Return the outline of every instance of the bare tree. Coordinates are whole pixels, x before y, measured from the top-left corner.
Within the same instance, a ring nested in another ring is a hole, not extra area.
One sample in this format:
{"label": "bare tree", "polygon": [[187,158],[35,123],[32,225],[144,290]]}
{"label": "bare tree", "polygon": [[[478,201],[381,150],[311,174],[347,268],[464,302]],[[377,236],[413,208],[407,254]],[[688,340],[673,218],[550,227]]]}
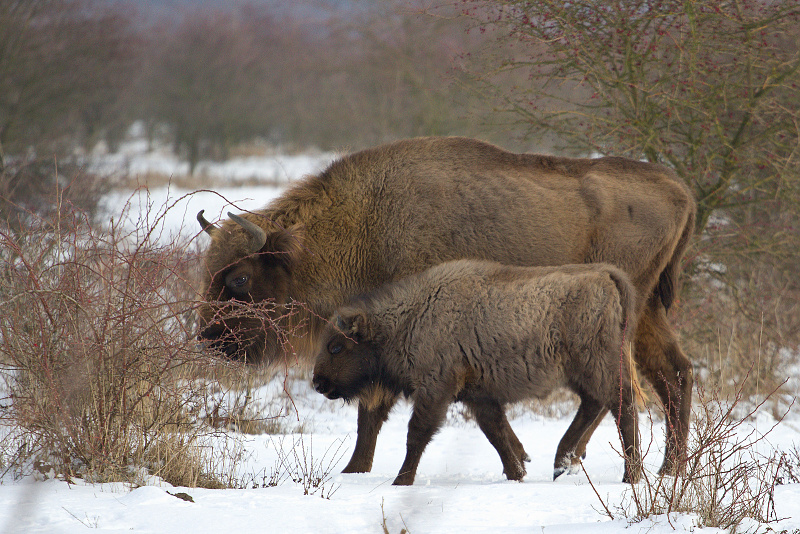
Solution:
{"label": "bare tree", "polygon": [[736,0],[728,2],[705,2],[674,0],[579,1],[575,2],[506,0],[501,2],[470,2],[485,27],[500,32],[503,45],[513,45],[501,56],[491,56],[499,67],[483,79],[491,84],[506,72],[523,72],[530,83],[514,87],[492,84],[507,109],[521,117],[532,131],[556,130],[564,140],[588,152],[611,153],[667,163],[694,188],[700,207],[697,229],[705,228],[714,210],[753,202],[754,196],[770,197],[791,186],[800,164],[800,108],[796,104],[800,97],[800,6],[792,1]]}
{"label": "bare tree", "polygon": [[19,0],[0,2],[0,167],[7,154],[40,149],[60,153],[74,145],[87,142],[109,123],[119,93],[133,66],[134,50],[131,44],[133,36],[128,15],[116,8],[102,8],[88,0]]}
{"label": "bare tree", "polygon": [[696,303],[694,333],[707,326],[705,342],[716,343],[721,331],[750,334],[742,359],[752,365],[754,353],[764,354],[765,368],[781,346],[794,347],[800,340],[800,287],[798,280],[800,260],[800,34],[800,4],[794,1],[742,0],[711,2],[676,0],[476,1],[461,4],[483,35],[489,52],[469,64],[482,89],[534,136],[554,132],[566,146],[578,152],[623,155],[669,165],[692,187],[699,204],[697,231],[701,236],[691,260],[700,281],[713,277],[725,282],[726,292],[716,292],[713,306],[705,299]]}
{"label": "bare tree", "polygon": [[301,80],[293,91],[302,109],[295,108],[296,117],[305,119],[297,126],[302,135],[323,146],[361,147],[399,138],[426,135],[485,135],[478,112],[486,106],[462,86],[455,63],[458,57],[469,52],[477,40],[465,31],[465,21],[449,15],[428,17],[421,6],[414,7],[415,2],[399,1],[351,3],[349,10],[331,14],[320,35],[310,36],[306,41],[307,57],[298,64],[303,66],[294,76]]}
{"label": "bare tree", "polygon": [[192,172],[205,144],[223,150],[232,143],[261,134],[264,127],[265,103],[262,98],[267,64],[258,43],[241,13],[195,11],[185,15],[177,30],[165,27],[153,38],[157,43],[147,84],[150,112],[155,120],[170,125],[174,132],[176,145],[186,149]]}

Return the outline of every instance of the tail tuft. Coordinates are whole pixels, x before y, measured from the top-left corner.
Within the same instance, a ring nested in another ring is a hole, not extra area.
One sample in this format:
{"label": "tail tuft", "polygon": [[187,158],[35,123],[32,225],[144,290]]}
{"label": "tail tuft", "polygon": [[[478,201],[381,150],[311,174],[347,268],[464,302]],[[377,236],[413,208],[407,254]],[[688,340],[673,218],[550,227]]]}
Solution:
{"label": "tail tuft", "polygon": [[625,341],[623,348],[628,363],[629,373],[631,380],[631,389],[634,397],[634,401],[638,408],[644,408],[649,400],[649,398],[645,390],[643,389],[639,380],[637,368],[633,355],[633,344],[629,341]]}

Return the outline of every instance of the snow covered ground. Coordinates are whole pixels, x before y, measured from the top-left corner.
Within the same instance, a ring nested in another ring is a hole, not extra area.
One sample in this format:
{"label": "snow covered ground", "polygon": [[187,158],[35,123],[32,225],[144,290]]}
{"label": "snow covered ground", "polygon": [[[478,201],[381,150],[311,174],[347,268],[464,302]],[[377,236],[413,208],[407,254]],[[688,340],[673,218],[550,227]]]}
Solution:
{"label": "snow covered ground", "polygon": [[[215,490],[172,487],[158,480],[132,490],[120,485],[26,479],[14,481],[7,476],[0,485],[0,533],[74,533],[92,529],[103,532],[202,533],[233,532],[304,533],[400,533],[403,528],[411,534],[448,533],[627,533],[718,532],[697,527],[698,519],[692,515],[659,516],[632,523],[622,511],[631,488],[621,483],[623,462],[618,453],[619,441],[611,417],[605,420],[590,442],[584,466],[588,474],[566,475],[552,482],[552,458],[572,415],[552,419],[516,409],[511,423],[532,458],[523,483],[506,481],[497,454],[473,422],[466,422],[452,409],[447,425],[437,434],[423,456],[414,486],[394,488],[391,484],[404,458],[409,406],[402,402],[396,407],[379,438],[373,471],[367,474],[341,474],[355,443],[356,407],[328,400],[314,393],[306,382],[298,381],[293,389],[297,412],[287,415],[291,429],[302,424],[303,434],[249,436],[234,433],[218,438],[217,446],[241,447],[242,457],[236,467],[239,479],[254,481],[259,488]],[[157,239],[169,240],[197,235],[196,212],[204,208],[210,221],[223,217],[225,212],[260,208],[282,191],[279,187],[234,186],[235,179],[268,164],[242,161],[220,165],[219,186],[214,193],[165,188],[135,192],[116,192],[105,199],[103,213],[130,228],[143,227],[139,222],[144,206],[152,206],[149,217],[162,216],[164,223]],[[800,532],[800,483],[778,486],[775,493],[776,515],[785,519],[771,527],[776,531]],[[132,152],[123,157],[102,159],[105,170],[125,167],[133,173],[157,167],[168,174],[180,172],[179,163],[167,155]],[[664,426],[643,413],[640,418],[647,468],[654,473],[662,458]],[[800,421],[792,412],[759,446],[767,453],[770,449],[789,450],[800,445]],[[273,487],[262,487],[265,477],[291,469],[302,470],[305,464],[329,475],[319,488],[307,489],[286,477]],[[289,180],[324,167],[331,155],[321,155],[278,164]],[[775,424],[770,415],[763,413],[740,428],[740,434],[765,432]],[[276,387],[259,389],[261,396],[274,395]],[[175,497],[179,493],[189,494],[193,503]],[[608,518],[600,498],[616,518]],[[754,531],[757,525],[741,525],[742,529]]]}
{"label": "snow covered ground", "polygon": [[[568,417],[555,419],[524,413],[510,421],[532,458],[523,483],[506,481],[497,454],[473,422],[466,422],[452,410],[446,426],[436,435],[423,456],[415,484],[409,488],[391,486],[405,454],[405,437],[410,408],[405,402],[395,408],[379,437],[373,472],[366,474],[340,474],[355,445],[356,408],[338,401],[328,401],[301,382],[294,387],[298,413],[304,434],[244,436],[230,433],[232,444],[242,447],[243,457],[237,468],[241,480],[251,480],[261,487],[264,477],[280,471],[281,460],[294,469],[306,465],[330,474],[330,478],[306,495],[303,484],[285,478],[277,487],[215,490],[171,487],[154,479],[150,485],[132,489],[110,484],[67,483],[59,480],[6,482],[0,485],[0,532],[73,533],[93,529],[104,532],[203,533],[234,532],[305,533],[381,533],[385,524],[390,533],[399,534],[404,527],[412,534],[500,532],[591,533],[627,533],[718,532],[718,529],[697,529],[697,518],[691,515],[660,516],[633,523],[620,511],[631,489],[621,482],[622,470],[617,433],[610,417],[604,421],[589,444],[584,465],[594,489],[585,475],[565,475],[552,482],[552,460],[558,441],[570,422]],[[773,527],[776,531],[800,529],[800,483],[778,486],[775,495],[777,516],[788,518]],[[648,468],[654,472],[661,459],[664,424],[651,425],[644,413],[640,418]],[[800,440],[800,426],[794,417],[773,430],[764,446],[787,449]],[[773,425],[771,418],[764,414],[742,428],[742,435],[750,431],[763,432]],[[183,501],[172,494],[187,493],[195,502]],[[599,496],[615,517],[612,521],[605,513]],[[261,388],[264,393],[276,388]]]}
{"label": "snow covered ground", "polygon": [[212,190],[206,189],[200,190],[160,185],[147,187],[147,176],[154,174],[164,177],[183,177],[188,171],[188,165],[163,147],[149,152],[145,140],[133,140],[122,145],[119,152],[97,154],[90,159],[89,169],[101,175],[133,177],[143,186],[135,191],[116,191],[105,197],[101,204],[100,221],[121,220],[125,229],[154,228],[157,240],[170,241],[180,237],[185,239],[196,235],[199,228],[195,218],[198,211],[205,210],[205,217],[213,222],[226,217],[227,211],[239,212],[263,207],[289,184],[305,176],[323,170],[337,155],[327,152],[289,155],[279,154],[243,158],[222,162],[200,161],[194,174],[217,185]]}

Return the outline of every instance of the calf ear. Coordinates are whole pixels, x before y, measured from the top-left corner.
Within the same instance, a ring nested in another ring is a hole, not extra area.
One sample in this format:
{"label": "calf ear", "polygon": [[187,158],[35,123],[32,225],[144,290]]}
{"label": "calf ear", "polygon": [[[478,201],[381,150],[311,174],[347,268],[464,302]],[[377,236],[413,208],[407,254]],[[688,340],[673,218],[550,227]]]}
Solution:
{"label": "calf ear", "polygon": [[269,233],[262,251],[268,253],[271,259],[277,262],[285,268],[290,273],[299,264],[303,253],[306,249],[304,245],[304,229],[302,225],[296,225],[286,229],[282,229]]}
{"label": "calf ear", "polygon": [[335,318],[334,323],[338,329],[342,331],[347,336],[359,341],[368,337],[370,333],[369,322],[368,318],[365,312],[361,310],[349,310],[340,314]]}

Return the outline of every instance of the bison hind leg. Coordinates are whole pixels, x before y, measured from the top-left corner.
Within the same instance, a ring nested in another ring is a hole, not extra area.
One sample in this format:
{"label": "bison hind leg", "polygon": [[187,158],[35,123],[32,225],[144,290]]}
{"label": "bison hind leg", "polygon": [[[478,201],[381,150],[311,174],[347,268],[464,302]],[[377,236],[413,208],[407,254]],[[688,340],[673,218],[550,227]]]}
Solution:
{"label": "bison hind leg", "polygon": [[589,438],[607,411],[604,405],[591,397],[581,394],[581,402],[577,413],[558,445],[554,463],[553,480],[565,473],[574,474],[580,471],[580,459],[585,456],[585,448]]}
{"label": "bison hind leg", "polygon": [[462,401],[473,414],[479,427],[499,454],[503,467],[503,472],[509,480],[521,481],[527,473],[524,463],[530,459],[509,424],[502,405],[497,400],[487,397],[467,398]]}

